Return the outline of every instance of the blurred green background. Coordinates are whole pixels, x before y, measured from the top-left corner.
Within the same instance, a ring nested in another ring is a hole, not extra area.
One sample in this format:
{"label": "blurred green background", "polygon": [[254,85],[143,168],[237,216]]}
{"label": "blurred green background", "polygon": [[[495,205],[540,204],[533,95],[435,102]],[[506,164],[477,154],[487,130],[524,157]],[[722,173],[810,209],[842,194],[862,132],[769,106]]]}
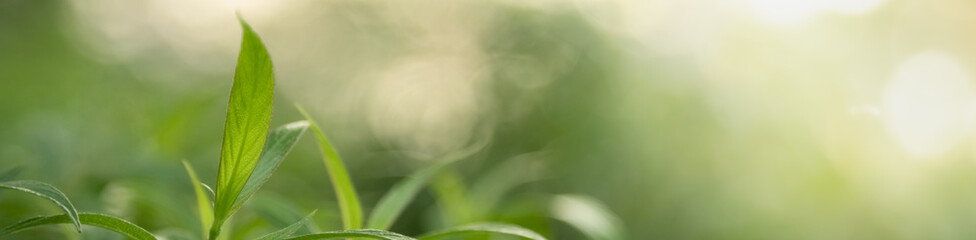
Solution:
{"label": "blurred green background", "polygon": [[[554,239],[588,239],[551,212],[553,195],[572,194],[597,200],[617,217],[585,224],[597,228],[619,228],[624,239],[969,239],[976,235],[976,153],[972,139],[976,114],[976,90],[971,70],[976,64],[975,2],[966,0],[730,0],[532,0],[528,1],[370,0],[0,0],[0,171],[21,167],[21,178],[49,182],[63,190],[80,210],[121,216],[165,237],[196,236],[192,188],[180,161],[185,159],[194,165],[205,183],[215,182],[226,103],[241,35],[233,13],[238,10],[265,40],[274,61],[277,79],[274,126],[301,119],[292,104],[301,104],[317,118],[344,157],[367,211],[394,182],[444,156],[484,142],[488,145],[435,181],[435,190],[423,192],[391,230],[413,235],[466,222],[493,220],[521,224]],[[307,135],[256,197],[235,217],[234,240],[257,236],[287,224],[314,209],[320,230],[340,229],[334,197],[314,141]],[[0,226],[57,210],[25,194],[0,192]],[[111,239],[119,236],[93,229],[81,237],[64,227],[21,232],[12,239]]]}

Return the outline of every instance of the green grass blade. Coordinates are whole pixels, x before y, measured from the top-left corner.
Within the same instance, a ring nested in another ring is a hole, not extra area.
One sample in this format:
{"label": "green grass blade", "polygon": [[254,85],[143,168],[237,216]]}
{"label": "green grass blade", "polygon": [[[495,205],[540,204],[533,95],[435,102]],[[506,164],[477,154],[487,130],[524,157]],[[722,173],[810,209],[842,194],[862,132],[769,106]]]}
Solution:
{"label": "green grass blade", "polygon": [[[86,225],[98,227],[119,233],[132,239],[141,240],[156,240],[157,238],[149,232],[144,229],[125,220],[118,218],[106,215],[91,213],[80,213],[80,219],[81,223]],[[65,224],[75,222],[69,215],[62,214],[60,215],[36,217],[22,221],[2,229],[0,229],[0,237],[14,233],[19,231],[38,226],[56,224]]]}
{"label": "green grass blade", "polygon": [[67,215],[67,216],[75,226],[78,232],[81,232],[81,223],[77,211],[66,196],[58,189],[46,183],[30,180],[19,180],[19,181],[0,182],[0,189],[7,189],[16,190],[32,194],[46,199],[58,205]]}
{"label": "green grass blade", "polygon": [[[260,195],[256,195],[253,199],[249,201],[249,208],[257,214],[257,217],[266,223],[268,227],[279,229],[284,228],[301,219],[307,214],[300,211],[298,206],[291,199],[287,199],[275,194],[264,194]],[[300,228],[295,234],[307,234],[311,233],[322,232],[318,227],[313,217],[307,220],[304,228]],[[328,216],[338,216],[338,208],[326,208],[325,210],[321,209],[317,209],[317,214],[322,214]]]}
{"label": "green grass blade", "polygon": [[476,214],[477,209],[470,196],[463,179],[458,171],[449,168],[443,170],[433,178],[430,184],[433,193],[442,215],[442,223],[446,226],[454,226],[469,223],[480,220]]}
{"label": "green grass blade", "polygon": [[309,240],[328,239],[351,238],[381,239],[388,240],[416,240],[416,239],[392,232],[382,230],[370,229],[362,229],[358,230],[348,230],[328,232],[318,233],[289,238],[286,240]]}
{"label": "green grass blade", "polygon": [[344,228],[348,230],[361,228],[363,220],[361,206],[353,184],[347,172],[341,159],[336,151],[321,129],[304,109],[296,105],[298,109],[306,118],[311,123],[311,127],[316,135],[320,146],[320,150],[338,200]]}
{"label": "green grass blade", "polygon": [[486,139],[477,143],[463,150],[445,157],[436,164],[418,171],[412,174],[405,179],[399,182],[381,198],[369,216],[366,226],[368,228],[385,230],[390,228],[409,203],[423,188],[431,178],[447,165],[459,160],[467,157],[484,148],[489,141]]}
{"label": "green grass blade", "polygon": [[256,167],[245,184],[235,203],[235,209],[241,206],[245,202],[268,180],[297,142],[310,124],[306,121],[297,121],[277,128],[269,134],[264,149]]}
{"label": "green grass blade", "polygon": [[519,155],[505,160],[499,163],[495,164],[477,179],[474,183],[470,185],[468,195],[473,205],[479,207],[474,209],[475,219],[483,219],[491,217],[499,203],[505,198],[507,194],[520,185],[539,180],[544,176],[543,172],[544,166],[539,164],[538,158],[543,157],[542,153],[530,153]]}
{"label": "green grass blade", "polygon": [[433,176],[445,166],[446,162],[423,169],[412,174],[397,184],[381,198],[371,213],[367,223],[367,228],[380,229],[388,229],[407,206],[410,201],[414,198],[429,180]]}
{"label": "green grass blade", "polygon": [[213,222],[213,210],[210,201],[202,183],[199,180],[195,171],[189,163],[183,160],[183,163],[194,187],[197,203],[197,208],[202,227],[201,230],[204,238],[207,238],[207,232]]}
{"label": "green grass blade", "polygon": [[317,210],[312,212],[297,222],[277,231],[270,233],[259,238],[256,240],[279,240],[284,239],[290,236],[300,229],[303,224],[306,224],[308,220],[311,216],[315,214]]}
{"label": "green grass blade", "polygon": [[237,210],[235,202],[257,164],[266,140],[271,117],[274,83],[271,60],[269,55],[260,38],[244,20],[240,18],[240,23],[243,29],[242,42],[227,111],[217,181],[214,209],[214,223],[211,227],[209,238],[213,239],[219,235],[221,224]]}
{"label": "green grass blade", "polygon": [[568,195],[560,195],[553,198],[551,206],[551,211],[554,218],[567,223],[577,229],[591,239],[598,240],[617,240],[626,239],[623,234],[624,231],[617,226],[622,226],[622,222],[601,203],[595,199],[586,196]]}
{"label": "green grass blade", "polygon": [[418,238],[420,240],[424,240],[439,239],[445,237],[462,235],[476,233],[494,233],[510,235],[535,240],[545,240],[547,239],[531,230],[514,225],[501,223],[477,223],[453,228],[424,235]]}

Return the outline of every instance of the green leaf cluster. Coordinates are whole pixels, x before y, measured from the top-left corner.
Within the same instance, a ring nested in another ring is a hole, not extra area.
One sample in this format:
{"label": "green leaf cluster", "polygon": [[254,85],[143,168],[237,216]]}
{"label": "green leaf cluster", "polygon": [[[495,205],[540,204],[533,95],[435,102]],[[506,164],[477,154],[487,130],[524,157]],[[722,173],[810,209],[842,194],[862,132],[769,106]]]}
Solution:
{"label": "green leaf cluster", "polygon": [[[498,233],[536,240],[546,239],[530,230],[514,225],[498,223],[482,223],[462,226],[435,232],[415,238],[387,231],[416,195],[448,165],[481,149],[484,145],[480,144],[454,155],[447,156],[439,163],[414,173],[395,185],[377,204],[365,223],[362,207],[351,178],[339,154],[322,129],[303,108],[296,107],[307,119],[286,124],[269,132],[274,94],[274,75],[270,55],[258,35],[244,20],[239,18],[243,31],[241,48],[230,94],[225,122],[215,192],[202,182],[191,164],[186,161],[182,162],[190,180],[196,197],[195,206],[200,222],[200,238],[217,239],[221,234],[221,228],[257,191],[271,176],[308,128],[313,130],[326,168],[337,197],[344,230],[315,233],[292,237],[303,225],[312,224],[310,220],[315,211],[289,226],[262,236],[258,240],[359,238],[398,240],[435,239],[472,233]],[[116,232],[130,238],[141,240],[158,239],[152,233],[123,219],[96,213],[79,213],[64,194],[55,187],[45,183],[31,180],[7,181],[17,175],[18,168],[0,175],[0,189],[10,189],[35,195],[56,204],[65,213],[57,215],[30,218],[0,229],[0,237],[34,227],[55,224],[72,224],[78,232],[82,231],[81,225],[95,226]]]}

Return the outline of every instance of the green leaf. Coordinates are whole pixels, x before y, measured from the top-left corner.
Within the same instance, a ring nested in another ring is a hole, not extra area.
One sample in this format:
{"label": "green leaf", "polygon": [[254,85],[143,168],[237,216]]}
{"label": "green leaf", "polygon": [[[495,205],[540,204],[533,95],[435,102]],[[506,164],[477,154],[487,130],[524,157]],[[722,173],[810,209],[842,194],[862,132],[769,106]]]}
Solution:
{"label": "green leaf", "polygon": [[[132,239],[143,240],[153,240],[158,239],[153,235],[144,229],[125,220],[111,216],[93,213],[80,213],[80,222],[83,224],[102,228],[122,234]],[[62,224],[71,223],[75,220],[68,215],[63,214],[59,215],[37,217],[25,220],[0,230],[0,236],[4,236],[26,229],[38,226],[54,224]]]}
{"label": "green leaf", "polygon": [[316,135],[320,146],[320,150],[338,200],[344,228],[348,230],[361,228],[362,224],[362,209],[356,192],[353,184],[347,172],[341,159],[336,151],[319,126],[301,106],[296,105],[297,108],[311,124],[312,129]]}
{"label": "green leaf", "polygon": [[308,219],[313,215],[314,215],[317,209],[309,214],[299,221],[277,231],[270,233],[259,238],[256,240],[279,240],[284,239],[290,236],[300,229],[303,224],[306,224]]}
{"label": "green leaf", "polygon": [[197,209],[202,226],[201,230],[204,238],[207,238],[207,230],[213,222],[213,211],[210,200],[206,194],[203,184],[199,180],[195,171],[189,163],[183,160],[183,163],[194,187],[197,203]]}
{"label": "green leaf", "polygon": [[444,237],[476,233],[494,233],[510,235],[535,240],[546,240],[546,238],[531,230],[515,225],[500,223],[477,223],[453,228],[424,235],[417,239],[422,240],[439,239]]}
{"label": "green leaf", "polygon": [[494,212],[499,202],[501,202],[510,191],[523,184],[541,179],[543,175],[542,172],[543,167],[538,160],[546,155],[544,152],[534,152],[515,156],[493,165],[490,170],[483,170],[484,173],[470,186],[469,195],[474,205],[480,206],[474,210],[477,219],[489,218]]}
{"label": "green leaf", "polygon": [[479,219],[476,215],[477,208],[470,197],[464,181],[459,172],[453,169],[445,169],[435,176],[430,184],[433,193],[442,215],[441,222],[446,226],[454,226],[456,225],[470,223]]}
{"label": "green leaf", "polygon": [[589,197],[576,195],[558,195],[552,199],[551,210],[554,218],[567,223],[577,229],[589,238],[596,240],[615,240],[626,239],[623,234],[621,221],[613,214],[601,203],[595,199]]}
{"label": "green leaf", "polygon": [[221,226],[227,218],[237,211],[240,206],[236,201],[257,164],[266,140],[271,117],[274,83],[271,60],[269,55],[260,38],[246,22],[239,17],[240,23],[243,29],[242,44],[229,101],[224,129],[224,134],[218,172],[214,210],[214,223],[211,227],[209,238],[213,239],[219,235]]}
{"label": "green leaf", "polygon": [[[249,202],[249,208],[256,212],[261,220],[267,223],[268,227],[280,229],[288,226],[295,222],[300,220],[307,214],[298,210],[299,208],[291,199],[287,199],[275,194],[263,194],[257,195]],[[318,228],[314,219],[307,219],[304,229],[300,229],[294,234],[306,234],[310,233],[321,232]],[[321,214],[334,216],[338,216],[338,208],[334,210],[330,209],[319,209],[317,214]]]}
{"label": "green leaf", "polygon": [[374,239],[397,240],[416,240],[413,238],[392,232],[382,230],[370,229],[362,229],[358,230],[348,230],[327,232],[311,234],[290,238],[286,240],[310,240],[325,239],[348,238],[363,238]]}
{"label": "green leaf", "polygon": [[[268,180],[297,142],[309,125],[308,121],[297,121],[277,128],[270,133],[259,161],[234,204],[241,205],[254,195],[259,188]],[[235,205],[235,209],[241,207]]]}
{"label": "green leaf", "polygon": [[61,208],[67,215],[75,226],[78,232],[81,232],[81,223],[79,219],[77,211],[66,196],[58,189],[46,183],[30,180],[19,180],[19,181],[0,182],[0,189],[7,189],[16,190],[32,194],[49,200],[53,202]]}
{"label": "green leaf", "polygon": [[429,180],[434,175],[448,163],[444,162],[418,171],[399,182],[388,192],[381,198],[373,210],[367,223],[367,228],[382,229],[388,229],[409,203],[419,192]]}
{"label": "green leaf", "polygon": [[404,210],[412,199],[420,192],[429,180],[445,166],[452,163],[465,158],[484,148],[489,141],[485,138],[484,140],[454,154],[450,154],[437,162],[439,163],[415,172],[403,180],[399,182],[381,198],[369,216],[367,223],[367,228],[380,229],[388,229]]}

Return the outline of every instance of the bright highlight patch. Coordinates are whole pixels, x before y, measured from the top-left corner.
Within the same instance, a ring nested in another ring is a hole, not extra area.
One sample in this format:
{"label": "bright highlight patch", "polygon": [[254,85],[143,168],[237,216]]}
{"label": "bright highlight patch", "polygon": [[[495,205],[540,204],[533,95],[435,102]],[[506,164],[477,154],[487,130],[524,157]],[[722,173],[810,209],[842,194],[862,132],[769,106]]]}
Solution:
{"label": "bright highlight patch", "polygon": [[749,0],[749,4],[754,14],[764,22],[774,25],[792,25],[805,23],[810,21],[821,15],[829,13],[860,14],[866,13],[876,8],[883,3],[883,0],[825,0],[821,1],[811,0]]}
{"label": "bright highlight patch", "polygon": [[750,0],[749,3],[754,13],[762,20],[767,23],[775,25],[788,25],[806,22],[820,14],[823,9],[819,5],[821,4],[815,1],[795,0]]}
{"label": "bright highlight patch", "polygon": [[558,219],[572,225],[581,231],[591,239],[600,239],[613,240],[626,239],[621,231],[617,226],[623,225],[605,206],[596,200],[589,197],[576,195],[558,195],[553,200],[551,209],[554,218]]}
{"label": "bright highlight patch", "polygon": [[974,95],[969,74],[956,62],[946,55],[938,52],[927,52],[914,56],[900,65],[884,92],[884,119],[886,127],[900,145],[911,154],[918,156],[931,156],[943,153],[959,143],[968,135],[970,115]]}
{"label": "bright highlight patch", "polygon": [[866,13],[876,8],[881,5],[885,1],[881,0],[830,0],[825,2],[829,3],[827,6],[828,10],[835,12],[849,14],[861,14]]}

